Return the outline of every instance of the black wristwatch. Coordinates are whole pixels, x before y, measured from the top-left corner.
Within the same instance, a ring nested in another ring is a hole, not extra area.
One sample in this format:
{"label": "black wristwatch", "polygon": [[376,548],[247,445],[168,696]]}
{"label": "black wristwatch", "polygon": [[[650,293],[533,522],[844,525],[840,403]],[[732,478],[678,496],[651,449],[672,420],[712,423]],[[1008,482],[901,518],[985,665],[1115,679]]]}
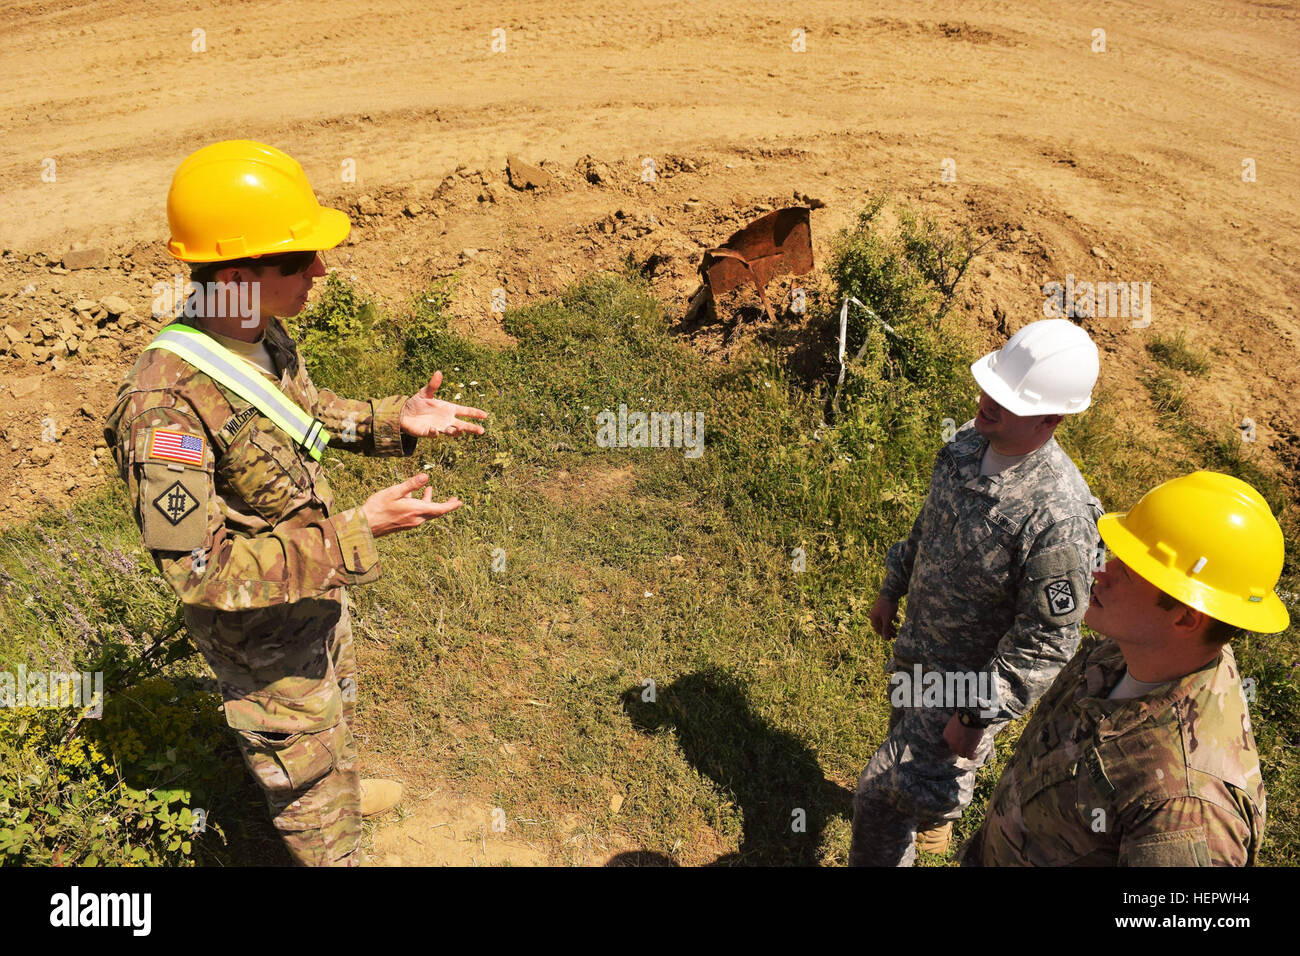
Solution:
{"label": "black wristwatch", "polygon": [[976,713],[972,711],[964,709],[958,709],[957,714],[958,720],[961,725],[968,728],[977,729],[984,729],[988,727],[991,722],[982,718]]}

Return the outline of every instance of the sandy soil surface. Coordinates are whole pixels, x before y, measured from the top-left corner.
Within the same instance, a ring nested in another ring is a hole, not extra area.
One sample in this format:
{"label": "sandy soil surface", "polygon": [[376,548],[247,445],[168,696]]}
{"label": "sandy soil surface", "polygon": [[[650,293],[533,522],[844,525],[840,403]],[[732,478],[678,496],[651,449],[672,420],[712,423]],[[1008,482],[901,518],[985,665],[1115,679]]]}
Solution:
{"label": "sandy soil surface", "polygon": [[[1215,428],[1254,418],[1260,457],[1295,482],[1300,462],[1297,288],[1300,198],[1296,3],[1188,0],[1062,4],[1037,1],[764,4],[737,0],[470,4],[446,2],[140,4],[102,0],[77,4],[0,2],[0,347],[23,340],[0,357],[0,520],[13,521],[111,479],[99,429],[121,379],[154,329],[152,286],[179,271],[165,253],[165,195],[173,170],[187,153],[216,139],[253,138],[275,144],[302,161],[322,200],[351,212],[353,235],[328,260],[394,306],[442,275],[462,274],[454,310],[466,331],[503,341],[490,292],[505,288],[512,306],[555,293],[578,276],[634,257],[672,309],[683,311],[700,253],[767,208],[818,199],[812,226],[819,262],[836,230],[850,224],[868,193],[887,186],[946,223],[969,225],[996,238],[971,273],[964,308],[991,345],[1041,314],[1045,281],[1151,282],[1152,326],[1134,330],[1128,317],[1093,319],[1087,326],[1104,350],[1102,381],[1132,413],[1138,435],[1152,410],[1136,375],[1147,366],[1146,336],[1179,329],[1214,354],[1214,369],[1194,386],[1189,415]],[[515,190],[505,174],[509,154],[540,165],[553,179],[541,189]]]}

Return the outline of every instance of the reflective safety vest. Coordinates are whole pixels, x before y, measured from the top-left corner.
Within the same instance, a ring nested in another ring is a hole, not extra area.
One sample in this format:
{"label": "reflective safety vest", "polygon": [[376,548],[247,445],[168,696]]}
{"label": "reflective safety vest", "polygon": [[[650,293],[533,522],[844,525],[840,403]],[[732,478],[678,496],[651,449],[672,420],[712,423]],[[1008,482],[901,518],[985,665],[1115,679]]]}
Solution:
{"label": "reflective safety vest", "polygon": [[330,438],[321,421],[308,414],[263,377],[261,372],[246,359],[231,351],[202,331],[183,324],[176,323],[164,327],[144,349],[163,349],[173,353],[253,405],[318,461]]}

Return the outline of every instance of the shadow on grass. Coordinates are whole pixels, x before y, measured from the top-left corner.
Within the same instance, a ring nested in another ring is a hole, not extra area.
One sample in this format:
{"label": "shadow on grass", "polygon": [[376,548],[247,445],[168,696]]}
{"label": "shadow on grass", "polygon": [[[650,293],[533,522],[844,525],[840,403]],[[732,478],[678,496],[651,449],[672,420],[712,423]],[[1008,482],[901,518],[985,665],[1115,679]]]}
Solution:
{"label": "shadow on grass", "polygon": [[[202,866],[258,866],[289,867],[295,865],[279,833],[272,824],[264,795],[245,770],[241,778],[211,809],[212,816],[221,824],[227,842],[223,846],[219,839],[204,840],[195,856],[196,862]],[[234,749],[233,737],[230,746]]]}
{"label": "shadow on grass", "polygon": [[[852,793],[825,778],[814,753],[799,738],[775,728],[752,710],[742,685],[722,670],[714,669],[682,677],[657,691],[655,702],[643,701],[641,686],[624,692],[624,707],[637,730],[650,735],[672,729],[686,758],[702,773],[731,794],[743,814],[743,831],[738,852],[720,857],[711,865],[750,865],[817,866],[822,833],[833,815],[852,817]],[[638,865],[632,859],[622,865]]]}
{"label": "shadow on grass", "polygon": [[182,789],[190,792],[189,808],[204,823],[186,837],[193,842],[192,861],[201,866],[289,866],[293,862],[271,821],[265,797],[246,769],[233,733],[226,725],[217,706],[220,700],[210,679],[154,677],[106,695],[102,720],[82,722],[83,731],[114,757],[125,785],[137,791]]}

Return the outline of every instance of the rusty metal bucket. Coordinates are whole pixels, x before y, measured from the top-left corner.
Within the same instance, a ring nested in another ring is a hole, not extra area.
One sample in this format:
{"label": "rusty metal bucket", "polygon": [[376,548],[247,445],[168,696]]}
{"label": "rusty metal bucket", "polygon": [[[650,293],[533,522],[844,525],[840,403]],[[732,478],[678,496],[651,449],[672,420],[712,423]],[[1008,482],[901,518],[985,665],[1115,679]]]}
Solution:
{"label": "rusty metal bucket", "polygon": [[765,292],[765,287],[775,276],[787,274],[800,275],[813,271],[813,261],[810,231],[810,207],[788,207],[768,213],[745,226],[721,245],[705,252],[700,269],[709,299],[733,290],[748,280],[753,282],[769,320],[776,321]]}

